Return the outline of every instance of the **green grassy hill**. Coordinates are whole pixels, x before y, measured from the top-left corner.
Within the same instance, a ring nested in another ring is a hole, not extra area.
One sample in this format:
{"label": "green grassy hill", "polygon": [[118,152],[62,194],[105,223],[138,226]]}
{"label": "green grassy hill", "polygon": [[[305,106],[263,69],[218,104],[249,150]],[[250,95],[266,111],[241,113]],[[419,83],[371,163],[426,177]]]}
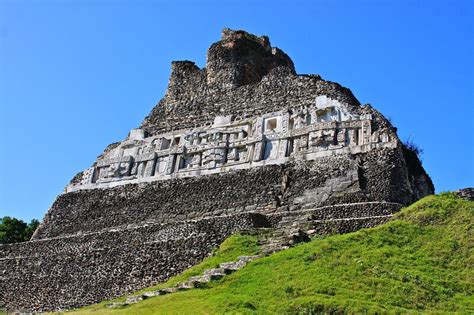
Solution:
{"label": "green grassy hill", "polygon": [[[474,241],[473,234],[474,202],[466,201],[447,193],[436,196],[429,196],[402,210],[393,221],[381,226],[348,234],[315,239],[311,241],[252,262],[244,268],[205,287],[151,298],[119,309],[109,309],[105,307],[106,302],[70,312],[74,314],[146,314],[285,313],[311,314],[320,312],[345,313],[372,313],[427,312],[442,313],[451,312],[474,313]],[[255,254],[258,250],[256,236],[246,235],[236,235],[229,238],[212,257],[158,287],[166,287],[200,273],[203,269],[217,266],[220,262],[234,260],[238,255]]]}

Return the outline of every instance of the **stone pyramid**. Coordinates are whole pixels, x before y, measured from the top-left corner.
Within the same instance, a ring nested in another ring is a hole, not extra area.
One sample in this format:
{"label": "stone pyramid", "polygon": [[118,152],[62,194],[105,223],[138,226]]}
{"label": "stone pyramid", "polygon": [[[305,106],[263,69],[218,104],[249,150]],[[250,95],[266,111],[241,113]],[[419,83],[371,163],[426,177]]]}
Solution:
{"label": "stone pyramid", "polygon": [[271,46],[268,36],[257,37],[244,31],[223,29],[221,40],[211,45],[207,53],[206,67],[201,69],[190,61],[174,61],[166,94],[137,129],[133,129],[123,141],[109,145],[92,166],[76,175],[48,211],[30,242],[0,246],[0,306],[10,311],[43,311],[73,308],[126,294],[163,281],[202,260],[229,235],[239,231],[259,228],[316,233],[343,233],[383,223],[403,206],[434,192],[433,184],[423,168],[415,152],[401,142],[393,125],[370,105],[361,106],[350,90],[316,75],[298,75],[291,59],[282,50]]}

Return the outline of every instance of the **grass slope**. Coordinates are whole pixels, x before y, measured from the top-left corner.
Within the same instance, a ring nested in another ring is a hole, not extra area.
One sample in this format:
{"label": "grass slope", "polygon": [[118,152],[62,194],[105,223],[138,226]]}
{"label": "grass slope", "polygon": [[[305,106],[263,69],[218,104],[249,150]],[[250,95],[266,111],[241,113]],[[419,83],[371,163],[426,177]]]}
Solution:
{"label": "grass slope", "polygon": [[[104,307],[104,303],[70,312],[74,314],[98,313],[103,314],[204,314],[227,313],[241,314],[254,313],[291,313],[310,314],[322,312],[345,313],[453,312],[474,313],[474,277],[473,232],[474,202],[465,201],[448,193],[435,196],[429,196],[402,210],[393,221],[378,227],[347,234],[318,239],[252,262],[242,270],[210,284],[208,288],[196,289],[153,298],[119,309],[112,310]],[[255,237],[238,235],[230,238],[213,257],[207,258],[202,264],[192,268],[163,286],[175,283],[200,272],[204,268],[212,267],[221,261],[230,260],[241,254],[252,254],[257,250]]]}

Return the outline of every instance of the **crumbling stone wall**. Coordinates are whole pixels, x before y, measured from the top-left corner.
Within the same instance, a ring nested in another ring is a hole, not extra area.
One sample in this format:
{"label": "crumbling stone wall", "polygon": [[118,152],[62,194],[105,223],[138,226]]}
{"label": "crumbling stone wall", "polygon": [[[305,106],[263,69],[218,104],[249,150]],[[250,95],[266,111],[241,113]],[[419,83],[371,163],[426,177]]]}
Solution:
{"label": "crumbling stone wall", "polygon": [[292,105],[312,106],[317,95],[325,95],[330,98],[352,106],[355,112],[360,104],[350,90],[334,82],[324,80],[318,75],[297,75],[292,61],[282,50],[271,46],[268,37],[257,37],[242,31],[232,31],[224,28],[221,40],[213,44],[208,50],[206,68],[200,69],[191,61],[183,61],[173,62],[168,86],[165,96],[145,119],[141,126],[151,135],[166,131],[211,125],[215,116],[224,115],[232,115],[243,118],[252,117],[286,108]]}
{"label": "crumbling stone wall", "polygon": [[359,103],[352,94],[350,90],[333,82],[322,80],[319,76],[309,75],[296,75],[286,67],[280,67],[274,68],[257,83],[249,85],[243,85],[231,90],[226,90],[207,86],[205,69],[199,70],[192,62],[174,62],[170,82],[166,95],[155,107],[150,114],[144,121],[141,127],[145,129],[151,135],[166,131],[211,125],[215,116],[224,115],[233,115],[240,118],[255,117],[266,113],[284,109],[294,104],[310,106],[314,104],[315,97],[319,95],[325,95],[331,98],[354,106],[354,110],[358,110]]}

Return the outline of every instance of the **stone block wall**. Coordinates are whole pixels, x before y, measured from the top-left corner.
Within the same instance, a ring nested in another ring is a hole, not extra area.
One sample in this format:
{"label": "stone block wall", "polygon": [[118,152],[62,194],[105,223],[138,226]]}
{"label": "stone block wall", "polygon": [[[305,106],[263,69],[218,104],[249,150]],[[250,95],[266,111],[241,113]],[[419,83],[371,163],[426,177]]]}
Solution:
{"label": "stone block wall", "polygon": [[325,220],[317,222],[313,222],[309,223],[308,228],[313,229],[312,233],[320,235],[327,235],[348,233],[356,231],[365,228],[369,228],[386,223],[391,219],[385,215],[380,217],[366,217],[349,219],[329,220]]}
{"label": "stone block wall", "polygon": [[259,227],[268,227],[268,222],[262,215],[249,213],[227,217],[211,218],[193,221],[145,225],[136,228],[116,229],[83,235],[40,240],[8,245],[0,245],[0,308],[21,311],[49,311],[82,306],[126,294],[163,281],[198,263],[227,237],[237,231]]}
{"label": "stone block wall", "polygon": [[280,164],[248,170],[205,176],[147,183],[125,185],[107,189],[81,190],[64,194],[58,197],[34,237],[36,239],[96,231],[113,227],[125,227],[131,225],[139,225],[145,222],[168,222],[201,218],[208,216],[217,216],[254,210],[258,207],[264,207],[275,202],[281,193],[283,167]]}

